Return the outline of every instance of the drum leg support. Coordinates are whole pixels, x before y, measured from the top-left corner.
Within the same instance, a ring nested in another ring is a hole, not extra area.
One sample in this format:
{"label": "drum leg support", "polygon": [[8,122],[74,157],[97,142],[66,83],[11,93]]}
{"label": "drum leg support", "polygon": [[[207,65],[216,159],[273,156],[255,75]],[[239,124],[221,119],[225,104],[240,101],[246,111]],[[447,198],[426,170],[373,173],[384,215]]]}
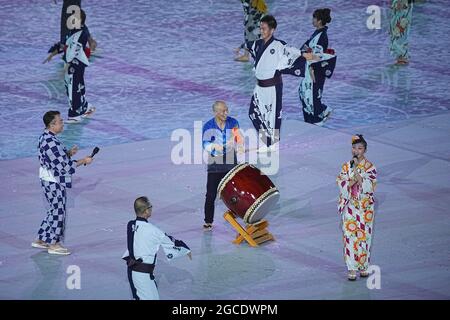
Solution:
{"label": "drum leg support", "polygon": [[271,240],[275,240],[272,234],[268,232],[267,228],[268,226],[268,220],[262,220],[254,224],[250,224],[245,227],[245,229],[239,224],[234,215],[231,211],[227,211],[224,215],[225,220],[229,222],[234,229],[238,232],[237,238],[231,242],[239,245],[242,241],[246,240],[251,247],[256,247],[260,244]]}

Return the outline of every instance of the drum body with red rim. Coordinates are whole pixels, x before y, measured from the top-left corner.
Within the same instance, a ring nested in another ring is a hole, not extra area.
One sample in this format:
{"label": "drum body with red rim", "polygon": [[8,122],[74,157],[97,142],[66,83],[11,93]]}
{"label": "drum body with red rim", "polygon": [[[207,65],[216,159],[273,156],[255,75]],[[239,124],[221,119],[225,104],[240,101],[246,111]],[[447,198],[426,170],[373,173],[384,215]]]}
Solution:
{"label": "drum body with red rim", "polygon": [[252,165],[245,163],[236,166],[223,178],[218,187],[218,194],[228,208],[236,215],[243,219],[246,224],[253,224],[261,220],[279,200],[279,191],[268,177],[262,173],[259,169]]}

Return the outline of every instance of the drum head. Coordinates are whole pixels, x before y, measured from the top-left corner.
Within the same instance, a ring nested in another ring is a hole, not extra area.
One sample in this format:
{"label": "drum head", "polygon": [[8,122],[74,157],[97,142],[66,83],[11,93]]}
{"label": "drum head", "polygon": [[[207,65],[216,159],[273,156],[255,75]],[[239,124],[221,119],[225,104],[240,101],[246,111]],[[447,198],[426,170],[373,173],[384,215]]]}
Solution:
{"label": "drum head", "polygon": [[245,223],[249,224],[253,224],[263,219],[277,203],[280,197],[279,192],[276,188],[272,188],[269,192],[261,196],[255,203],[256,204],[249,209],[243,219]]}

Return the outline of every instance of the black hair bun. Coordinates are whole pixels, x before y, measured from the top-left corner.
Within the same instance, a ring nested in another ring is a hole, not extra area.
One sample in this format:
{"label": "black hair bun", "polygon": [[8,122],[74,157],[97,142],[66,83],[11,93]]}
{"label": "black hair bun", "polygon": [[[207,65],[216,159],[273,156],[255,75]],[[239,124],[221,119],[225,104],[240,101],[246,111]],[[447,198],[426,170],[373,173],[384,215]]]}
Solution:
{"label": "black hair bun", "polygon": [[324,8],[320,9],[316,9],[313,14],[313,17],[317,18],[316,19],[321,21],[323,26],[327,25],[326,24],[331,22],[331,18],[330,13],[331,13],[331,9],[327,8]]}
{"label": "black hair bun", "polygon": [[322,11],[323,23],[330,23],[331,21],[331,15],[330,17],[331,10],[329,8],[326,8],[322,9]]}

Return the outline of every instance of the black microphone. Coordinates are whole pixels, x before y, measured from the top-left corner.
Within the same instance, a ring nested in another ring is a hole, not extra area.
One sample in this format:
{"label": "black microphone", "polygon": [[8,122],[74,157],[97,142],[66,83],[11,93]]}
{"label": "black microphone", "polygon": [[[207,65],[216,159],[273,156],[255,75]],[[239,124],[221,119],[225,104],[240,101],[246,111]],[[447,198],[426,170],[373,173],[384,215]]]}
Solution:
{"label": "black microphone", "polygon": [[95,147],[92,152],[90,157],[92,157],[90,158],[95,157],[93,156],[99,152],[99,148],[97,147]]}
{"label": "black microphone", "polygon": [[357,159],[357,155],[354,155],[351,161],[350,162],[351,168],[355,167],[354,166],[354,161],[355,163],[354,159]]}
{"label": "black microphone", "polygon": [[[91,158],[95,157],[93,156],[99,152],[99,148],[97,147],[95,147],[92,152],[90,156]],[[86,164],[83,165],[86,166]]]}

